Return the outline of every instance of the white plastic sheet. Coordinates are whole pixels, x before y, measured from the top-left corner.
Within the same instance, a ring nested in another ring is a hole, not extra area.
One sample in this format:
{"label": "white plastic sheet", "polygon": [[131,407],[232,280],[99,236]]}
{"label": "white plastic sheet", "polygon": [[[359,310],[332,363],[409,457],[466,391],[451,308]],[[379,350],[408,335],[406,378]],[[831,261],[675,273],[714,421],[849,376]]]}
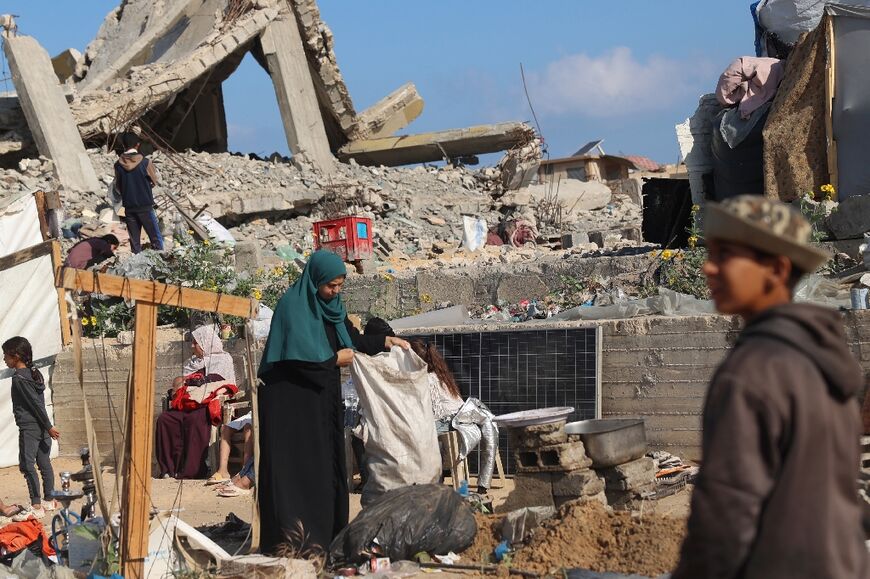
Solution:
{"label": "white plastic sheet", "polygon": [[[36,365],[46,379],[48,385],[45,396],[49,417],[53,418],[50,378],[53,371],[54,357],[62,350],[57,292],[55,288],[51,257],[45,256],[0,272],[0,341],[19,335],[27,338],[33,346]],[[0,207],[0,256],[7,255],[42,242],[36,205],[33,196],[28,194]],[[11,389],[11,371],[3,366],[0,370],[0,467],[18,465],[18,430],[12,418]],[[57,455],[57,442],[53,446],[52,457]]]}
{"label": "white plastic sheet", "polygon": [[363,443],[365,448],[368,480],[363,490],[362,504],[366,505],[386,491],[416,484],[432,484],[438,482],[441,472],[441,459],[431,402],[428,390],[427,364],[412,351],[395,347],[389,352],[372,357],[357,354],[351,367],[351,375],[359,397],[365,423]]}
{"label": "white plastic sheet", "polygon": [[485,245],[487,236],[487,225],[485,221],[481,219],[469,216],[463,216],[463,241],[461,245],[473,253]]}

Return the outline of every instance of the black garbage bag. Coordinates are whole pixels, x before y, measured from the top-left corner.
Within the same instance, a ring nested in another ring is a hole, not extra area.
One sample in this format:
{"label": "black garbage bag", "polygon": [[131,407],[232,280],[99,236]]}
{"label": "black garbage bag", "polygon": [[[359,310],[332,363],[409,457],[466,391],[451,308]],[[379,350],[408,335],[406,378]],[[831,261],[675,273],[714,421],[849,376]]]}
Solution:
{"label": "black garbage bag", "polygon": [[360,564],[369,559],[376,539],[381,555],[395,561],[412,559],[414,555],[422,551],[439,554],[463,551],[471,545],[477,533],[477,525],[471,508],[452,488],[442,485],[431,484],[404,487],[388,491],[363,510],[334,540],[330,547],[330,562],[335,565],[346,564]]}

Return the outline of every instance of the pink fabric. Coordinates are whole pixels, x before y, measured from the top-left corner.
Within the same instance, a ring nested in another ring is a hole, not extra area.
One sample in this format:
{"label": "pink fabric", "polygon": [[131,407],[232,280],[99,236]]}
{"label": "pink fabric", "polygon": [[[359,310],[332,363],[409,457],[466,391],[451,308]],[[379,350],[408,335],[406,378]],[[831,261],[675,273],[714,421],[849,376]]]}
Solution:
{"label": "pink fabric", "polygon": [[716,91],[717,100],[724,106],[739,105],[739,110],[742,118],[746,119],[754,111],[774,97],[784,74],[784,65],[779,59],[769,58],[741,57],[732,62],[720,77]]}

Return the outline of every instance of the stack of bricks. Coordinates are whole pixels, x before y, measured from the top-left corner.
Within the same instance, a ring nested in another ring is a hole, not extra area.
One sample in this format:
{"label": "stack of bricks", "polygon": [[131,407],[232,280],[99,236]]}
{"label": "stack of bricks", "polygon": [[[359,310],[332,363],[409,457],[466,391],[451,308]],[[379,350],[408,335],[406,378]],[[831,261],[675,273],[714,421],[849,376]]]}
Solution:
{"label": "stack of bricks", "polygon": [[618,510],[637,510],[640,506],[640,502],[655,492],[656,488],[656,465],[652,458],[645,456],[626,463],[607,468],[596,470],[604,478],[606,498],[610,506]]}
{"label": "stack of bricks", "polygon": [[510,446],[514,452],[513,456],[516,467],[515,489],[508,498],[504,508],[508,510],[534,506],[551,506],[558,508],[570,501],[597,500],[606,505],[603,480],[591,467],[592,461],[587,457],[583,443],[578,440],[569,442],[564,420],[557,423],[509,428]]}

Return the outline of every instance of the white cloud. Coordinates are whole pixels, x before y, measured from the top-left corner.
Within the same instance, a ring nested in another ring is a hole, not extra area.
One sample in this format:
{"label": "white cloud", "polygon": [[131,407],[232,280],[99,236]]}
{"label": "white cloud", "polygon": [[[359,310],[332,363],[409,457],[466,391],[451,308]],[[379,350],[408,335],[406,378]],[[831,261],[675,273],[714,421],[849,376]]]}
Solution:
{"label": "white cloud", "polygon": [[662,110],[690,94],[694,96],[713,89],[715,85],[707,87],[711,77],[710,65],[704,63],[676,60],[654,55],[643,61],[636,59],[628,47],[616,47],[597,57],[583,53],[566,56],[549,64],[543,72],[529,74],[529,90],[533,105],[543,114],[578,114],[593,117],[610,117]]}

